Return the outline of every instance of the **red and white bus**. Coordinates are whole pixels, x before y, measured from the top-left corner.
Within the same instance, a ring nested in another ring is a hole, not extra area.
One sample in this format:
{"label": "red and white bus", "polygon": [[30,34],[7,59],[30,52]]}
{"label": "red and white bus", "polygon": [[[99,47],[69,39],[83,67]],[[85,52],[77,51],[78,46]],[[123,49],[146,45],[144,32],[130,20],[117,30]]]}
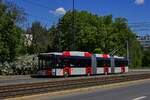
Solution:
{"label": "red and white bus", "polygon": [[39,68],[38,73],[39,75],[50,76],[66,76],[64,77],[75,75],[86,75],[91,76],[89,75],[104,74],[122,73],[124,73],[128,72],[128,61],[124,57],[112,56],[111,56],[107,54],[92,54],[88,52],[70,51],[64,51],[66,52],[59,53],[55,52],[49,53],[42,53],[39,55],[38,56],[38,62]]}

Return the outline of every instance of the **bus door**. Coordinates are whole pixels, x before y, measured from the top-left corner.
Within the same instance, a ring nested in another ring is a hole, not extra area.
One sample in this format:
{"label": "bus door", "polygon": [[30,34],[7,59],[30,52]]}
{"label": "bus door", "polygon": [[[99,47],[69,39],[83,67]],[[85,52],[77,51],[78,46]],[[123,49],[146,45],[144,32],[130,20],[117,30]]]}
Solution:
{"label": "bus door", "polygon": [[51,57],[47,56],[43,59],[45,60],[45,64],[46,74],[49,76],[53,75],[52,74],[53,62],[53,56],[49,56]]}
{"label": "bus door", "polygon": [[107,60],[104,60],[104,74],[108,74],[109,72],[109,60],[105,59]]}
{"label": "bus door", "polygon": [[121,73],[125,73],[125,61],[121,61],[120,68],[121,66]]}
{"label": "bus door", "polygon": [[104,67],[104,74],[108,74],[109,72],[109,68],[107,64],[105,64]]}
{"label": "bus door", "polygon": [[63,63],[62,63],[64,59],[62,56],[55,55],[54,54],[52,58],[53,62],[53,66],[52,67],[53,71],[53,75],[62,75],[61,71],[63,68]]}

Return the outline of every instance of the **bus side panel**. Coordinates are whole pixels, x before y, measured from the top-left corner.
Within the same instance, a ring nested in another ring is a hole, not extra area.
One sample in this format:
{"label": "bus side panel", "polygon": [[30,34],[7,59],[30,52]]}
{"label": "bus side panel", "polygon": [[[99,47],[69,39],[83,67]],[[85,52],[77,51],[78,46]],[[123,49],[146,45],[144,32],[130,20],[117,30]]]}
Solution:
{"label": "bus side panel", "polygon": [[114,73],[121,73],[121,67],[115,67],[114,69]]}
{"label": "bus side panel", "polygon": [[109,73],[113,72],[111,71],[111,67],[108,68],[108,73]]}
{"label": "bus side panel", "polygon": [[86,68],[70,68],[72,69],[71,72],[72,70],[71,75],[85,75],[86,73]]}
{"label": "bus side panel", "polygon": [[[115,67],[114,70],[115,73],[121,73],[122,71],[121,72],[122,68],[120,67]],[[128,66],[125,67],[125,72],[128,72]]]}
{"label": "bus side panel", "polygon": [[97,74],[104,74],[104,68],[103,67],[99,68],[97,66]]}
{"label": "bus side panel", "polygon": [[125,72],[128,72],[129,70],[128,66],[125,67]]}
{"label": "bus side panel", "polygon": [[[97,74],[104,74],[105,72],[104,71],[104,67],[100,67],[102,68],[97,68]],[[113,72],[111,71],[111,67],[108,67],[108,73],[109,73]]]}
{"label": "bus side panel", "polygon": [[57,68],[56,69],[52,69],[52,75],[55,76],[63,76],[63,69]]}
{"label": "bus side panel", "polygon": [[56,75],[59,76],[63,76],[63,69],[56,69]]}

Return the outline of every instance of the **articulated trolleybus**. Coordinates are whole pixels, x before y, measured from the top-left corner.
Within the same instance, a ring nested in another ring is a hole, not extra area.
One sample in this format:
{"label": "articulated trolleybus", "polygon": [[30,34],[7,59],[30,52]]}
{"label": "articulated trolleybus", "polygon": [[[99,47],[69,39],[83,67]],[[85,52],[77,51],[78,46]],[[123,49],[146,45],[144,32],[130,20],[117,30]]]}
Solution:
{"label": "articulated trolleybus", "polygon": [[69,51],[64,51],[66,52],[59,53],[55,52],[49,53],[42,53],[38,55],[38,64],[39,66],[38,75],[49,76],[66,76],[64,77],[75,75],[87,75],[87,76],[99,74],[107,74],[120,73],[124,73],[128,72],[128,62],[126,58],[122,57],[115,56],[111,56],[107,54],[92,54],[88,52]]}

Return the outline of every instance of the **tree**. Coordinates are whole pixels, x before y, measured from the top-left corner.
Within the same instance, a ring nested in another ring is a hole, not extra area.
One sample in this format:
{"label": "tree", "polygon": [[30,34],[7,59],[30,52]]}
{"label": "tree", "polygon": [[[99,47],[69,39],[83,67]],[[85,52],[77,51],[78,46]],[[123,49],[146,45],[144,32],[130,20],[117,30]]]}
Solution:
{"label": "tree", "polygon": [[58,29],[54,26],[56,25],[53,25],[49,31],[49,42],[48,47],[49,47],[48,51],[50,51],[59,52],[63,50],[62,47],[62,45],[60,45],[64,42],[60,40],[62,40],[62,32]]}
{"label": "tree", "polygon": [[142,65],[142,66],[146,67],[150,67],[150,48],[145,49],[147,50],[143,50]]}
{"label": "tree", "polygon": [[32,41],[31,45],[28,49],[30,50],[28,52],[32,54],[33,53],[38,54],[36,53],[45,52],[47,51],[48,41],[48,33],[46,27],[43,27],[40,22],[36,21],[34,23],[33,21],[31,28],[30,27],[26,33],[31,34],[33,38]]}
{"label": "tree", "polygon": [[23,40],[22,42],[23,38],[23,33],[22,29],[17,26],[17,22],[21,21],[22,17],[21,19],[21,13],[18,11],[21,11],[17,6],[10,3],[11,4],[8,4],[0,3],[0,56],[1,54],[0,58],[0,62],[3,63],[6,61],[10,61],[9,62],[14,60],[15,58],[19,53],[22,48]]}
{"label": "tree", "polygon": [[[133,40],[134,39],[130,40],[130,45],[129,43],[130,49],[130,58],[131,62],[130,60],[131,63],[130,63],[132,67],[137,68],[142,67],[142,55],[143,55],[141,47],[139,42],[135,39]],[[135,36],[135,38],[136,38],[136,37]]]}

